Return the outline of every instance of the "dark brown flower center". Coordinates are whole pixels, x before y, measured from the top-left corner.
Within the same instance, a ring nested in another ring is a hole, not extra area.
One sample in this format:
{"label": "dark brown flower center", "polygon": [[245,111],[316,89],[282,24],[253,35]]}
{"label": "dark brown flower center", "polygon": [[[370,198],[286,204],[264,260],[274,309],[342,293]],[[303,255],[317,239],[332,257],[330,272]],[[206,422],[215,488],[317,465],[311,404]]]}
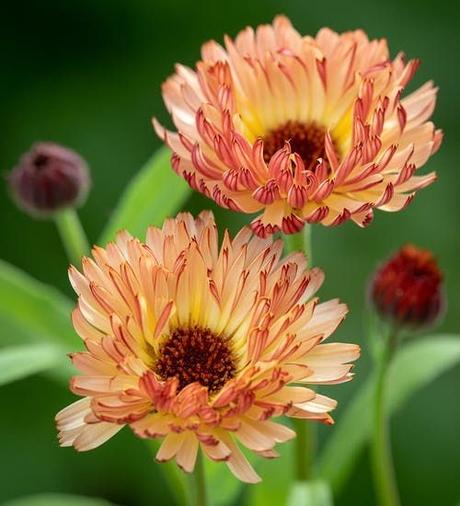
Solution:
{"label": "dark brown flower center", "polygon": [[210,393],[216,393],[223,387],[225,383],[234,377],[236,369],[233,355],[226,341],[221,337],[216,335],[209,329],[196,327],[180,328],[174,330],[160,348],[160,353],[153,370],[164,380],[175,376],[179,381],[179,390],[195,381],[208,388]]}
{"label": "dark brown flower center", "polygon": [[326,129],[314,122],[304,123],[296,121],[289,121],[280,127],[271,131],[263,138],[264,142],[264,158],[267,164],[275,152],[284,147],[286,140],[290,143],[292,152],[296,152],[302,159],[306,168],[312,169],[311,165],[315,163],[318,158],[325,157],[325,151],[324,144]]}

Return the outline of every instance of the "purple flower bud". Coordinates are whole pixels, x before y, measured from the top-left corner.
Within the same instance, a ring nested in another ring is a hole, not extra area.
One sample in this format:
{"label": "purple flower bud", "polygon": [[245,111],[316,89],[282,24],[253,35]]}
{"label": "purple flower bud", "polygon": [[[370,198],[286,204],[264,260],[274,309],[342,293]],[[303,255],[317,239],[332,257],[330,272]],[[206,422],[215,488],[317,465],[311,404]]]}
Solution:
{"label": "purple flower bud", "polygon": [[47,217],[62,209],[70,207],[78,207],[84,203],[90,186],[90,178],[87,164],[76,152],[54,143],[46,142],[34,144],[21,158],[18,164],[9,175],[9,183],[12,195],[18,206],[29,214],[35,217]]}

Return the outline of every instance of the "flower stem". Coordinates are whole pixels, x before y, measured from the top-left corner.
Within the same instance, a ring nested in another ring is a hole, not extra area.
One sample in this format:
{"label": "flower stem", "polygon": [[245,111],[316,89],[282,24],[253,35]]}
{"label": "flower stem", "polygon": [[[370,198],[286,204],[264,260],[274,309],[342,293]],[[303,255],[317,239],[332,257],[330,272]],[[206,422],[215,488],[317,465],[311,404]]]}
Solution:
{"label": "flower stem", "polygon": [[81,258],[89,253],[89,245],[83,228],[76,212],[74,208],[69,208],[56,213],[55,218],[54,218],[63,244],[70,262],[76,266],[80,266]]}
{"label": "flower stem", "polygon": [[193,473],[191,476],[192,478],[192,490],[191,497],[190,506],[209,506],[209,505],[206,487],[205,472],[204,468],[203,459],[200,451],[198,451],[197,459]]}
{"label": "flower stem", "polygon": [[310,480],[312,473],[315,434],[311,425],[307,420],[299,419],[293,419],[294,428],[297,435],[295,445],[295,475],[296,481],[305,481]]}
{"label": "flower stem", "polygon": [[289,253],[296,251],[302,251],[306,255],[308,260],[308,264],[311,269],[312,265],[312,242],[311,225],[306,224],[303,230],[297,234],[285,235],[284,238],[285,238],[286,252]]}
{"label": "flower stem", "polygon": [[396,336],[393,334],[383,348],[378,365],[377,377],[375,386],[374,407],[374,420],[372,442],[372,461],[375,485],[379,506],[397,506],[400,504],[393,465],[389,435],[388,421],[385,410],[385,394],[388,374],[389,364],[395,348]]}
{"label": "flower stem", "polygon": [[[297,481],[306,481],[311,478],[314,456],[316,435],[313,425],[306,420],[298,419],[293,420],[295,430],[297,435],[295,443],[295,477]],[[307,224],[301,232],[294,234],[285,236],[286,253],[290,253],[296,251],[300,251],[304,252],[308,259],[309,267],[312,267],[312,253],[311,226]]]}

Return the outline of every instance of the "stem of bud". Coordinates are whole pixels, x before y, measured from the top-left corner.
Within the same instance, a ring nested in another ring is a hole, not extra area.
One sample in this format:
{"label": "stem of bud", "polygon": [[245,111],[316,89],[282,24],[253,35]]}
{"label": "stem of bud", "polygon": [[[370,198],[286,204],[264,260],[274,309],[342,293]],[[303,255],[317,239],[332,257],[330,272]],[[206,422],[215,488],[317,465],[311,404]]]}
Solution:
{"label": "stem of bud", "polygon": [[386,412],[386,391],[389,366],[397,345],[397,336],[393,331],[382,347],[380,355],[377,361],[377,374],[375,386],[374,403],[374,419],[371,451],[374,479],[379,506],[399,506],[400,502],[395,476],[391,448],[391,444],[389,432],[389,422]]}
{"label": "stem of bud", "polygon": [[76,212],[72,207],[59,212],[54,215],[54,219],[69,260],[74,266],[78,267],[80,266],[82,257],[89,254],[89,245],[83,228]]}

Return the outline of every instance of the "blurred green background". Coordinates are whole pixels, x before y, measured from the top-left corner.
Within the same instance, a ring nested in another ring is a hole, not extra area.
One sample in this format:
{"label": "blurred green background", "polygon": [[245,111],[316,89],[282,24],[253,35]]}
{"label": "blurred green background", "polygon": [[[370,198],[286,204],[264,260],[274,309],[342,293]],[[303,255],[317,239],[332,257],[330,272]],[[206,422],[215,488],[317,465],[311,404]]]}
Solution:
{"label": "blurred green background", "polygon": [[[394,55],[402,48],[409,57],[420,57],[423,63],[416,77],[416,85],[432,78],[440,87],[440,97],[434,120],[446,133],[444,145],[426,169],[437,169],[440,181],[420,193],[408,209],[395,215],[378,212],[372,226],[363,231],[351,223],[336,229],[313,228],[315,263],[325,269],[327,277],[321,298],[339,297],[348,303],[352,312],[334,338],[366,344],[361,326],[367,278],[379,261],[407,241],[433,249],[445,273],[448,310],[441,331],[458,332],[460,270],[458,221],[460,213],[458,161],[460,157],[460,104],[456,71],[460,46],[458,35],[458,8],[451,1],[389,0],[373,3],[366,0],[317,2],[260,0],[223,2],[88,0],[69,1],[9,2],[0,16],[0,45],[2,68],[0,83],[0,171],[8,171],[34,140],[53,140],[78,150],[91,165],[94,187],[86,206],[80,213],[91,241],[95,241],[128,181],[160,145],[149,123],[153,115],[167,122],[159,87],[178,61],[192,65],[198,57],[200,44],[210,38],[222,39],[223,32],[234,36],[243,26],[269,22],[276,13],[286,13],[301,32],[313,34],[325,24],[339,31],[362,27],[373,37],[387,37]],[[36,377],[0,389],[0,501],[43,490],[102,496],[122,505],[172,504],[157,467],[153,465],[148,450],[126,430],[97,451],[81,454],[57,446],[53,419],[55,412],[72,400],[72,395],[48,379]],[[411,399],[392,421],[395,464],[404,505],[454,505],[460,498],[460,442],[457,429],[460,425],[460,367],[455,368]],[[52,223],[35,222],[20,213],[9,200],[4,183],[0,185],[0,257],[71,295],[66,275],[67,261]],[[373,504],[368,456],[364,453],[351,481],[337,500],[337,505]],[[345,403],[371,368],[366,352],[356,368],[356,381],[334,388],[333,395]],[[218,210],[219,222],[235,231],[244,222],[245,217]],[[186,206],[195,212],[212,204],[196,195]],[[335,428],[321,428],[321,439]]]}

